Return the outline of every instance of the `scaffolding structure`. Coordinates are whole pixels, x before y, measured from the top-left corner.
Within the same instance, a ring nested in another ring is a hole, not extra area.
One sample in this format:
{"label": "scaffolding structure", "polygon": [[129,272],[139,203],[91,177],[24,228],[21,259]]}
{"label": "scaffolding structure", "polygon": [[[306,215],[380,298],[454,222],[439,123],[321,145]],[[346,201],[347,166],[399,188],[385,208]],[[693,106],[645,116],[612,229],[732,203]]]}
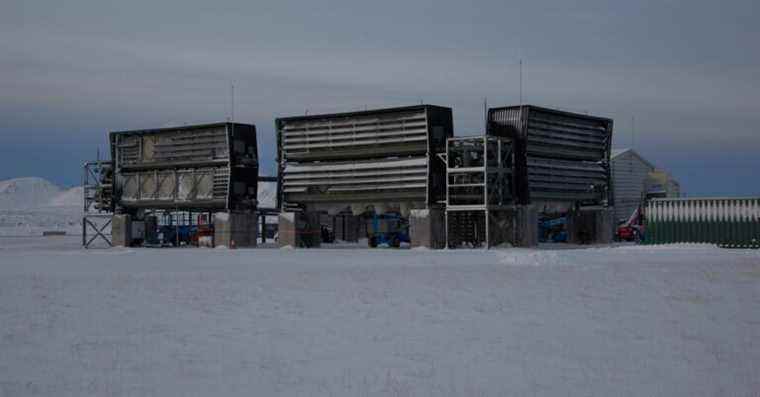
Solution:
{"label": "scaffolding structure", "polygon": [[446,147],[447,181],[445,223],[447,246],[453,248],[464,246],[489,248],[503,240],[497,236],[504,233],[504,226],[494,227],[500,219],[499,215],[514,208],[513,189],[513,167],[512,142],[510,138],[485,135],[480,136],[448,138]]}
{"label": "scaffolding structure", "polygon": [[83,197],[82,244],[84,248],[90,248],[96,241],[104,241],[110,248],[113,244],[109,228],[112,222],[113,194],[113,169],[111,161],[103,160],[86,162],[83,166],[83,175],[82,179]]}

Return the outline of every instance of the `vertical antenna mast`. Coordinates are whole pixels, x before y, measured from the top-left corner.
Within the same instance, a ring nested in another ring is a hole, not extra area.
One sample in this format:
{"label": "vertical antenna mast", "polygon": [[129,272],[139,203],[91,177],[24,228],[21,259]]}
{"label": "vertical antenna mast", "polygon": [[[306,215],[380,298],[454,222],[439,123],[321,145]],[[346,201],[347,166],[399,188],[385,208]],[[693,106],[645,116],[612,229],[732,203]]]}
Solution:
{"label": "vertical antenna mast", "polygon": [[234,97],[234,84],[232,81],[230,85],[231,93],[231,114],[230,112],[231,121],[234,122],[234,112],[235,108]]}
{"label": "vertical antenna mast", "polygon": [[632,116],[631,119],[631,148],[634,149],[635,149],[635,116]]}
{"label": "vertical antenna mast", "polygon": [[519,61],[519,103],[521,107],[523,104],[523,62],[521,58]]}
{"label": "vertical antenna mast", "polygon": [[484,134],[487,134],[488,122],[487,103],[487,97],[484,97],[483,111],[484,123]]}

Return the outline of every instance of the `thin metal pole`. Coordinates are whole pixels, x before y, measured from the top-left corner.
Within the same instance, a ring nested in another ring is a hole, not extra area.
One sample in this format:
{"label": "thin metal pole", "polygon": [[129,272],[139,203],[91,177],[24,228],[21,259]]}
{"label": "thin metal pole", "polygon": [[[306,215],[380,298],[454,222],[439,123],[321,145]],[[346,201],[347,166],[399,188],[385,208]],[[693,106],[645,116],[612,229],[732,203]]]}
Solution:
{"label": "thin metal pole", "polygon": [[490,249],[491,248],[490,239],[489,215],[489,211],[487,208],[485,211],[485,245],[486,249]]}
{"label": "thin metal pole", "polygon": [[519,103],[521,107],[523,104],[523,62],[521,58],[519,61]]}
{"label": "thin metal pole", "polygon": [[483,111],[484,123],[484,133],[487,134],[488,121],[487,108],[487,97],[484,97]]}
{"label": "thin metal pole", "polygon": [[631,148],[634,149],[635,147],[635,116],[632,116],[631,119]]}
{"label": "thin metal pole", "polygon": [[[175,235],[176,247],[180,247],[179,238],[179,212],[178,208],[175,208],[175,212],[174,216],[175,220]],[[170,220],[171,218],[171,213],[170,215]]]}

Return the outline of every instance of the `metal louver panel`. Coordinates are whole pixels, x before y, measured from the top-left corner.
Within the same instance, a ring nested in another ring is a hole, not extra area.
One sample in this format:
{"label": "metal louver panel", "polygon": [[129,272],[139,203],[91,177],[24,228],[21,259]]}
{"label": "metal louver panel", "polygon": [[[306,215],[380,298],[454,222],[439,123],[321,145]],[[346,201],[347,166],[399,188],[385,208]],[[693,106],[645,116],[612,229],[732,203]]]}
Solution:
{"label": "metal louver panel", "polygon": [[[114,160],[115,195],[114,199],[115,209],[129,213],[138,209],[165,208],[179,209],[256,210],[258,170],[258,157],[255,125],[234,123],[209,124],[142,130],[110,132],[111,155]],[[229,186],[239,187],[234,191],[230,191]]]}
{"label": "metal louver panel", "polygon": [[347,193],[360,192],[364,195],[373,192],[404,192],[404,197],[416,197],[420,200],[425,200],[427,181],[427,157],[404,159],[385,159],[373,161],[346,162],[325,164],[288,164],[283,171],[282,185],[283,193],[302,193],[308,197],[300,196],[310,202],[329,202],[338,197],[345,198]]}
{"label": "metal louver panel", "polygon": [[434,156],[444,150],[446,139],[453,134],[451,109],[429,105],[414,106],[343,113],[277,118],[280,189],[283,206],[306,209],[306,203],[322,203],[351,205],[360,202],[425,205],[440,200],[445,191],[445,166]]}
{"label": "metal louver panel", "polygon": [[609,163],[612,128],[613,123],[610,119],[544,108],[530,105],[489,109],[489,121],[496,125],[495,132],[508,134],[516,139],[516,159],[518,190],[522,201],[534,200],[583,201],[587,204],[612,204],[613,200],[609,184],[611,179]]}
{"label": "metal louver panel", "polygon": [[570,197],[580,200],[592,199],[607,188],[607,174],[604,167],[595,162],[584,162],[536,158],[528,158],[528,176],[531,189],[531,197],[538,198],[556,199],[562,197]]}
{"label": "metal louver panel", "polygon": [[423,153],[427,151],[428,125],[424,109],[392,113],[370,114],[350,116],[331,116],[316,119],[310,118],[290,120],[286,119],[281,126],[281,150],[285,159],[311,159],[326,158],[337,159],[342,158],[347,159],[361,157],[393,156],[405,153]]}

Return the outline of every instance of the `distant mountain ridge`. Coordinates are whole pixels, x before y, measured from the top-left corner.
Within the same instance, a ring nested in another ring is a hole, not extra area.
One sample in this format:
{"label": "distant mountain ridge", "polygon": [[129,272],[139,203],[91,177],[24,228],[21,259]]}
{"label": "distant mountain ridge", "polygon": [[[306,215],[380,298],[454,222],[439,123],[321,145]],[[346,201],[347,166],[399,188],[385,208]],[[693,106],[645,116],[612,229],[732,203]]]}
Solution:
{"label": "distant mountain ridge", "polygon": [[[69,234],[78,234],[82,233],[83,190],[81,186],[65,188],[38,177],[27,177],[0,181],[0,236],[38,236],[49,230],[65,231]],[[260,206],[270,208],[276,206],[276,183],[268,182],[260,182],[258,196]],[[268,216],[267,223],[277,223],[277,216]]]}
{"label": "distant mountain ridge", "polygon": [[258,182],[258,205],[261,207],[272,208],[276,207],[276,203],[277,185],[275,182]]}
{"label": "distant mountain ridge", "polygon": [[5,210],[17,210],[50,207],[67,207],[80,206],[82,202],[82,191],[81,187],[77,187],[69,189],[64,188],[42,178],[36,177],[23,177],[0,181],[0,209]]}
{"label": "distant mountain ridge", "polygon": [[[59,207],[83,207],[83,188],[79,186],[71,188],[63,188],[43,178],[35,177],[25,177],[0,181],[0,210],[20,210]],[[259,182],[258,197],[260,206],[271,208],[276,207],[276,183],[268,182]]]}

